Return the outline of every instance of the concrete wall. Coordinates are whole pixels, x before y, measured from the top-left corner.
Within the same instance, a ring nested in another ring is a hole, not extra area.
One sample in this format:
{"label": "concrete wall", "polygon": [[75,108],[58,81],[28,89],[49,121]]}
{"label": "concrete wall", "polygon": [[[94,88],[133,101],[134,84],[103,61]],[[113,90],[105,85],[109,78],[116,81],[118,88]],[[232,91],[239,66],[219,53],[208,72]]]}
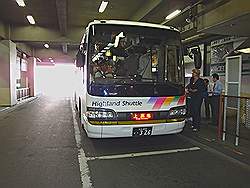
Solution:
{"label": "concrete wall", "polygon": [[3,22],[0,21],[0,38],[6,38],[7,34],[6,31],[6,27]]}
{"label": "concrete wall", "polygon": [[6,45],[6,41],[2,42],[0,42],[0,105],[5,105],[10,104],[10,97],[9,99],[10,91],[10,83],[9,78],[10,74],[9,57],[9,51],[8,42]]}
{"label": "concrete wall", "polygon": [[17,103],[16,90],[16,59],[17,55],[16,44],[11,41],[9,41],[10,57],[10,87],[11,97],[10,95],[11,100],[11,104],[9,105],[13,105]]}
{"label": "concrete wall", "polygon": [[17,101],[16,98],[16,54],[17,56],[16,45],[11,41],[8,40],[4,40],[0,42],[0,105],[3,106],[8,106],[15,105]]}

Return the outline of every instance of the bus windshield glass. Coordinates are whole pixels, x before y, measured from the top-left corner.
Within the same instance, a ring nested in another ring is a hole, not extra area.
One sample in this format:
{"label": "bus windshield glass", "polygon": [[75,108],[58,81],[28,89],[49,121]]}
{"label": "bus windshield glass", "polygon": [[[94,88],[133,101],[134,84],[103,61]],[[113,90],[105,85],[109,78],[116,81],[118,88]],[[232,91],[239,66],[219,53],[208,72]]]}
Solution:
{"label": "bus windshield glass", "polygon": [[183,61],[181,49],[180,35],[177,31],[159,28],[139,26],[121,25],[101,24],[91,25],[89,29],[88,50],[88,92],[93,95],[102,96],[158,96],[179,95],[183,94],[184,79],[183,66]]}

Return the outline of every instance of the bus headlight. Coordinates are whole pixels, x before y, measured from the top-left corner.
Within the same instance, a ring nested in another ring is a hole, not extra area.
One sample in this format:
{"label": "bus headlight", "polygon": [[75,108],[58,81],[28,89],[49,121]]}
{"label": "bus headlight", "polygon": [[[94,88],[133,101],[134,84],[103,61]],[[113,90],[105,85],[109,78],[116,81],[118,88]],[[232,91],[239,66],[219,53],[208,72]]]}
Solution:
{"label": "bus headlight", "polygon": [[112,111],[104,109],[88,109],[86,113],[87,118],[91,119],[100,120],[113,120],[115,117],[115,113]]}
{"label": "bus headlight", "polygon": [[185,116],[186,114],[186,110],[185,106],[180,106],[182,107],[178,107],[172,108],[170,109],[169,114],[171,116],[177,117],[181,116]]}

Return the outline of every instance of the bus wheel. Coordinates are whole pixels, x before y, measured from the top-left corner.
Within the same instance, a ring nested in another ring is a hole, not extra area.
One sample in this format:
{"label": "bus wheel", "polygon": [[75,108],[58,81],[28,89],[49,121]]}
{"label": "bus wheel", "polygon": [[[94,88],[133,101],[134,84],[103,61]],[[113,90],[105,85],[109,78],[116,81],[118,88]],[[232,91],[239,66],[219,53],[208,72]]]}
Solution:
{"label": "bus wheel", "polygon": [[78,112],[79,114],[80,124],[81,122],[81,99],[79,98]]}
{"label": "bus wheel", "polygon": [[74,95],[74,102],[75,108],[78,112],[78,109],[76,97],[76,92]]}

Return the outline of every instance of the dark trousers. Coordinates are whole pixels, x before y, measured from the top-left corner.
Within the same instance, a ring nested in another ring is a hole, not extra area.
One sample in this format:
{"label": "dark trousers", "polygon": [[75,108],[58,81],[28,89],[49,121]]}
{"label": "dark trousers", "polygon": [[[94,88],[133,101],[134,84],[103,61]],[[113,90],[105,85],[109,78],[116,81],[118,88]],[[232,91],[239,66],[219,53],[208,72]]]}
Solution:
{"label": "dark trousers", "polygon": [[187,97],[186,100],[186,108],[187,112],[186,116],[187,118],[192,117],[191,114],[191,97]]}
{"label": "dark trousers", "polygon": [[207,97],[205,98],[204,98],[205,112],[206,119],[210,119],[211,115],[210,111],[211,101],[211,97]]}
{"label": "dark trousers", "polygon": [[217,126],[218,122],[218,119],[219,115],[218,117],[219,113],[218,115],[219,111],[219,104],[220,96],[212,96],[211,99],[212,115],[212,124],[215,126]]}
{"label": "dark trousers", "polygon": [[194,128],[198,128],[198,129],[200,128],[201,116],[201,106],[203,99],[202,97],[191,97],[191,114]]}

